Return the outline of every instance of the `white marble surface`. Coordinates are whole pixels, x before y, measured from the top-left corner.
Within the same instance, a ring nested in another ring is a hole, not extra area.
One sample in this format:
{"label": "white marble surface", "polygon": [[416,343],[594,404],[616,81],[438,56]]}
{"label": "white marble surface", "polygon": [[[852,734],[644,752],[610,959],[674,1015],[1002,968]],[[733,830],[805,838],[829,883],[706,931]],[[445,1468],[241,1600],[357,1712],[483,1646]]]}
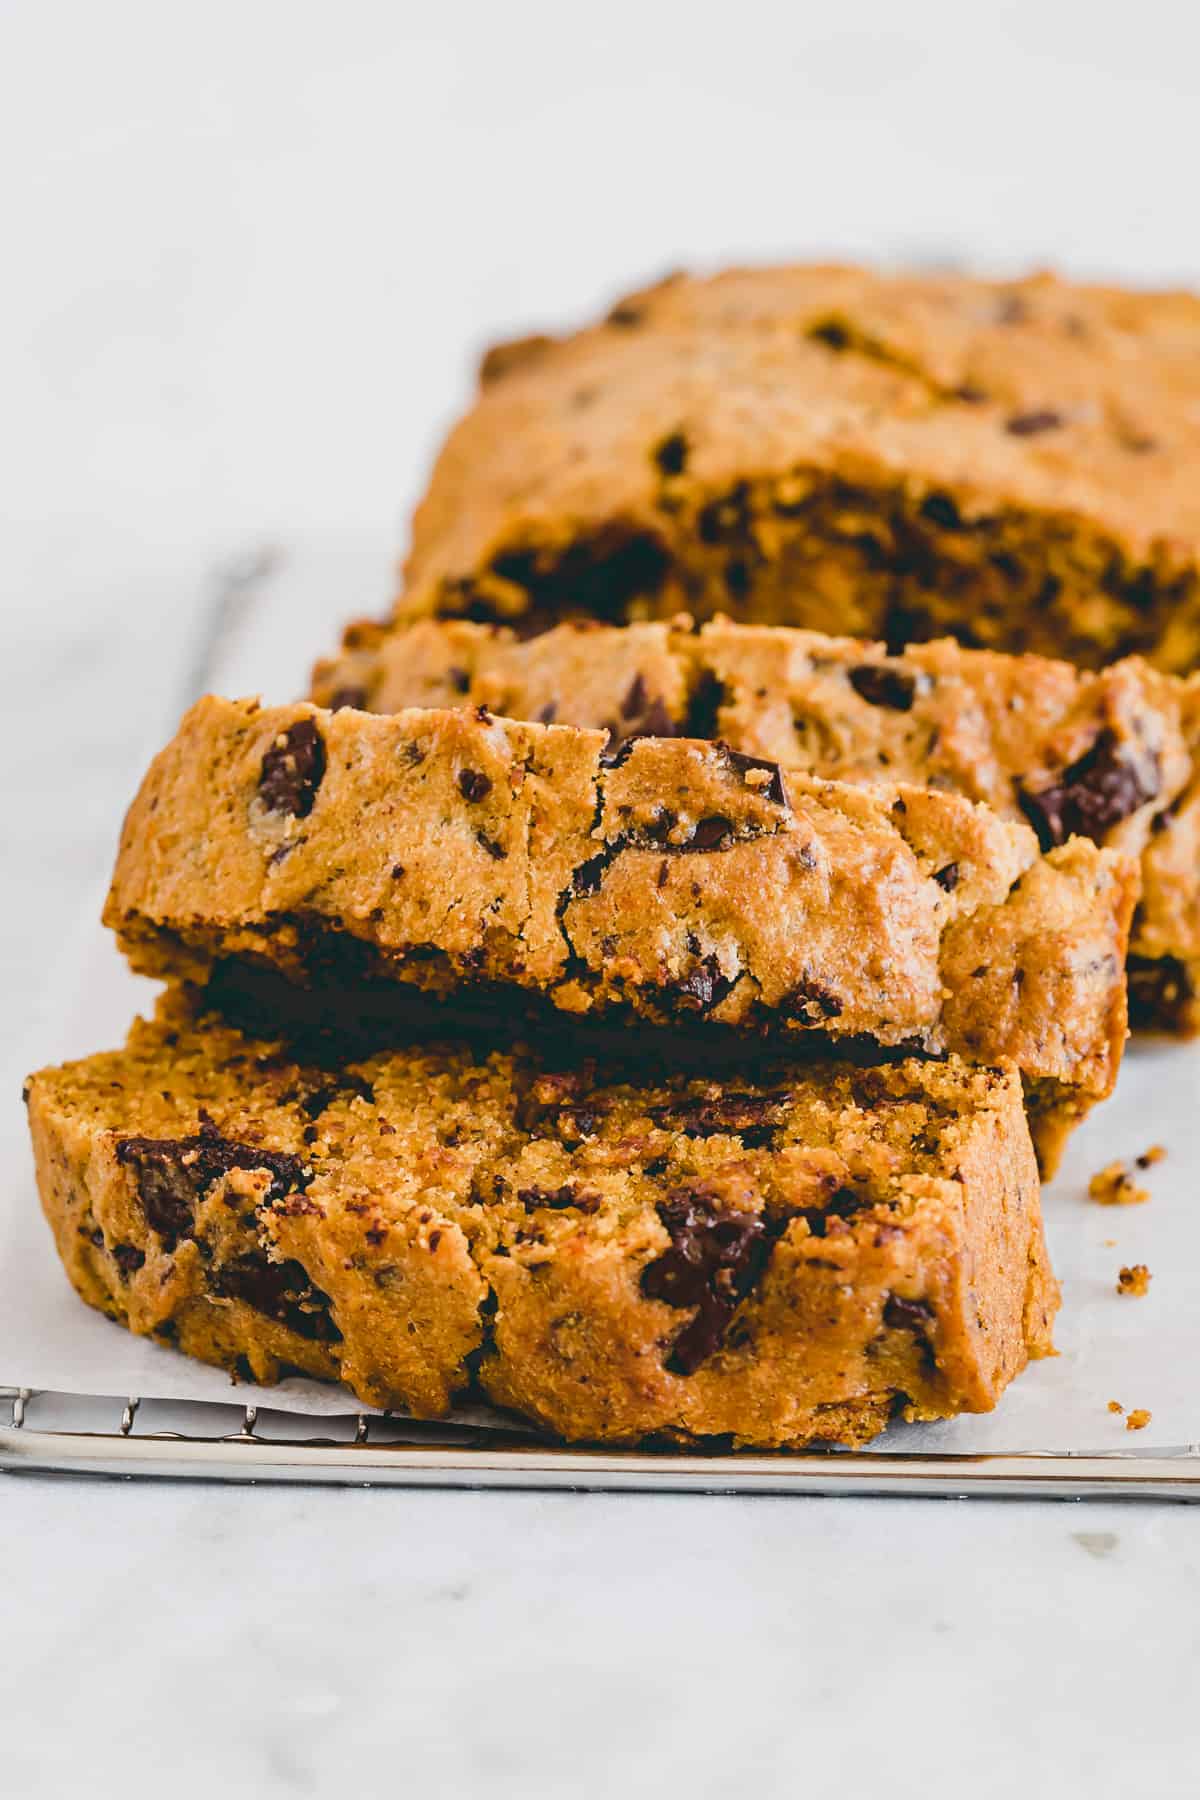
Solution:
{"label": "white marble surface", "polygon": [[[1198,145],[1196,13],[1168,0],[1138,6],[908,4],[548,7],[90,3],[0,4],[0,181],[4,189],[0,322],[0,586],[6,690],[3,1080],[64,1051],[54,971],[79,908],[102,874],[142,754],[177,711],[195,605],[218,567],[277,543],[329,561],[329,619],[382,601],[399,517],[483,337],[569,314],[666,265],[798,250],[970,256],[1003,267],[1052,258],[1079,270],[1197,280],[1194,190]],[[1195,1515],[1180,1508],[223,1489],[14,1478],[1,1482],[0,1785],[17,1797],[87,1794],[788,1794],[1190,1796],[1194,1791],[1200,1562]],[[296,687],[311,649],[311,619],[278,645],[279,692]],[[5,1105],[3,1157],[23,1156],[19,1116]]]}

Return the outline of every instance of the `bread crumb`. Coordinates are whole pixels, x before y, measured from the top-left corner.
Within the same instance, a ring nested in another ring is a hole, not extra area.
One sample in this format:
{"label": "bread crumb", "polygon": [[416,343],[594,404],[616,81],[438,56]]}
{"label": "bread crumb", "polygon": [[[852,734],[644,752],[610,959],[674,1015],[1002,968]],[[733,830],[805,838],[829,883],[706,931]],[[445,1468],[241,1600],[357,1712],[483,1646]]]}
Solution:
{"label": "bread crumb", "polygon": [[1135,1184],[1126,1165],[1120,1161],[1114,1161],[1090,1179],[1088,1193],[1095,1202],[1106,1205],[1128,1205],[1144,1203],[1150,1199],[1149,1191]]}
{"label": "bread crumb", "polygon": [[1116,1414],[1121,1414],[1125,1411],[1123,1405],[1118,1401],[1114,1399],[1108,1402],[1108,1412]]}
{"label": "bread crumb", "polygon": [[1126,1429],[1131,1431],[1144,1429],[1151,1421],[1152,1413],[1146,1409],[1135,1409],[1130,1411],[1126,1419]]}
{"label": "bread crumb", "polygon": [[1117,1286],[1118,1293],[1141,1297],[1147,1294],[1152,1277],[1148,1267],[1142,1263],[1130,1266],[1122,1266],[1119,1271]]}
{"label": "bread crumb", "polygon": [[1136,1159],[1137,1166],[1143,1170],[1163,1160],[1167,1153],[1165,1147],[1160,1144],[1155,1144],[1139,1155]]}

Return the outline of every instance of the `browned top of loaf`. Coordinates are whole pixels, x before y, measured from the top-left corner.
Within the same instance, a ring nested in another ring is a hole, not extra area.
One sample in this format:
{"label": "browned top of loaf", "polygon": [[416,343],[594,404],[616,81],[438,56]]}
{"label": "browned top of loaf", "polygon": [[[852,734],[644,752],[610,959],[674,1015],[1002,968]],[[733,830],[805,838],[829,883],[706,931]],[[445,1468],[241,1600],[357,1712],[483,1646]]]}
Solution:
{"label": "browned top of loaf", "polygon": [[[741,484],[796,476],[798,499],[813,473],[835,476],[852,488],[897,490],[917,505],[929,495],[952,496],[954,515],[966,523],[1007,510],[1044,519],[1046,536],[1068,545],[1076,531],[1088,535],[1088,577],[1105,578],[1093,541],[1159,585],[1196,566],[1200,536],[1200,300],[1183,292],[1149,293],[1067,283],[1047,274],[1004,283],[951,275],[883,275],[851,267],[802,267],[729,271],[708,279],[675,277],[617,304],[604,322],[563,338],[535,337],[487,356],[478,402],[450,434],[415,519],[402,607],[410,616],[442,610],[454,585],[487,576],[486,609],[494,617],[529,603],[503,587],[507,556],[554,556],[571,544],[632,543],[630,568],[606,570],[607,605],[622,581],[639,588],[638,549],[690,530],[705,496],[729,495]],[[1188,666],[1196,647],[1189,643],[1162,649],[1163,666]]]}

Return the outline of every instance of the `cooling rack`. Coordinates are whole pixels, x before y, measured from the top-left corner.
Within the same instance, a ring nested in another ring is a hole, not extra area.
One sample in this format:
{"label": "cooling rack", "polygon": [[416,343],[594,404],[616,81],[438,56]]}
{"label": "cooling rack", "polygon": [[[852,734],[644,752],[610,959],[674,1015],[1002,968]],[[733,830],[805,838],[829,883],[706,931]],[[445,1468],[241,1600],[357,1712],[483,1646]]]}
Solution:
{"label": "cooling rack", "polygon": [[963,1498],[1200,1500],[1200,1446],[1088,1455],[1078,1453],[950,1455],[883,1451],[757,1454],[571,1448],[532,1436],[505,1422],[431,1423],[386,1415],[354,1414],[327,1418],[204,1402],[186,1403],[55,1394],[0,1387],[0,1471],[215,1480],[240,1483],[291,1482],[405,1486]]}

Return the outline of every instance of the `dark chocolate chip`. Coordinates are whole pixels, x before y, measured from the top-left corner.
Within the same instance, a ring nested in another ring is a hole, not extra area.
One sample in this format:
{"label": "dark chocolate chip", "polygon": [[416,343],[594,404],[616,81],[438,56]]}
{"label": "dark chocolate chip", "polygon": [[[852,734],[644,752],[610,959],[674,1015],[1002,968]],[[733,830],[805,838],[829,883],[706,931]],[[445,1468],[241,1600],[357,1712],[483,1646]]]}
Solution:
{"label": "dark chocolate chip", "polygon": [[851,1188],[841,1187],[834,1191],[825,1207],[803,1207],[801,1214],[808,1224],[811,1235],[822,1238],[828,1235],[828,1225],[831,1220],[846,1220],[872,1203],[869,1197]]}
{"label": "dark chocolate chip", "polygon": [[805,335],[812,341],[820,343],[832,351],[840,353],[848,348],[850,341],[850,335],[845,325],[836,319],[826,319],[814,323],[808,327]]}
{"label": "dark chocolate chip", "polygon": [[916,680],[911,674],[883,663],[858,665],[848,671],[848,678],[852,687],[868,704],[899,711],[911,710],[916,690]]}
{"label": "dark chocolate chip", "polygon": [[843,1001],[835,992],[823,983],[811,977],[804,977],[784,1000],[783,1009],[790,1014],[799,1017],[809,1023],[816,1023],[840,1015],[843,1009]]}
{"label": "dark chocolate chip", "polygon": [[776,1127],[783,1122],[783,1110],[792,1098],[789,1092],[763,1095],[726,1091],[714,1097],[686,1097],[650,1108],[650,1118],[660,1127],[682,1131],[685,1135],[704,1138],[715,1135],[741,1135],[767,1127]]}
{"label": "dark chocolate chip", "polygon": [[1064,427],[1065,421],[1063,416],[1052,409],[1041,409],[1010,416],[1005,423],[1005,429],[1009,434],[1023,437],[1035,435]]}
{"label": "dark chocolate chip", "polygon": [[962,529],[962,519],[957,504],[949,494],[934,492],[927,495],[920,505],[920,515],[931,523],[945,530],[956,531]]}
{"label": "dark chocolate chip", "polygon": [[504,860],[508,854],[504,846],[481,829],[475,829],[475,839],[493,860]]}
{"label": "dark chocolate chip", "polygon": [[699,819],[688,842],[687,849],[699,852],[725,849],[734,842],[735,830],[732,822],[724,816],[715,815]]}
{"label": "dark chocolate chip", "polygon": [[493,784],[490,778],[482,772],[464,768],[458,775],[458,786],[464,798],[469,802],[475,803],[481,801],[490,793]]}
{"label": "dark chocolate chip", "polygon": [[305,817],[311,812],[317,792],[326,771],[326,756],[324,742],[313,719],[305,718],[294,722],[266,752],[262,761],[258,792],[263,802],[269,809],[296,817]]}
{"label": "dark chocolate chip", "polygon": [[666,1366],[673,1373],[690,1376],[720,1347],[733,1314],[759,1278],[771,1246],[762,1216],[720,1208],[711,1197],[699,1192],[677,1189],[658,1204],[658,1214],[669,1235],[671,1246],[643,1269],[640,1283],[642,1294],[677,1308],[696,1308],[695,1315],[676,1338]]}
{"label": "dark chocolate chip", "polygon": [[934,1307],[926,1301],[910,1299],[896,1294],[889,1294],[883,1309],[883,1323],[890,1328],[906,1330],[921,1334],[925,1334],[934,1317]]}
{"label": "dark chocolate chip", "polygon": [[553,723],[557,715],[558,706],[556,701],[550,700],[537,713],[537,722],[547,725]]}
{"label": "dark chocolate chip", "polygon": [[775,804],[785,807],[790,806],[782,770],[779,764],[770,760],[754,757],[735,750],[723,740],[717,739],[715,745],[731,770],[743,777],[750,771],[765,771],[771,776],[767,783],[754,788],[755,792],[762,795]]}
{"label": "dark chocolate chip", "polygon": [[213,1287],[222,1296],[240,1300],[257,1311],[276,1320],[310,1342],[339,1342],[342,1335],[330,1314],[331,1301],[328,1295],[312,1284],[302,1264],[294,1260],[275,1263],[258,1254],[248,1254],[222,1266],[213,1276]]}
{"label": "dark chocolate chip", "polygon": [[1105,726],[1087,752],[1065,770],[1059,781],[1036,793],[1018,785],[1017,796],[1022,809],[1033,826],[1043,851],[1060,844],[1073,834],[1101,842],[1109,831],[1160,792],[1160,774],[1156,759],[1150,769],[1137,767],[1124,753],[1115,733]]}
{"label": "dark chocolate chip", "polygon": [[397,862],[392,865],[391,872],[391,878],[395,880],[403,879],[405,872],[404,864]]}
{"label": "dark chocolate chip", "polygon": [[716,954],[710,954],[694,969],[675,984],[672,990],[679,1006],[687,1010],[707,1011],[719,1004],[731,990],[735,983],[722,975]]}
{"label": "dark chocolate chip", "polygon": [[447,679],[456,692],[464,695],[468,693],[470,686],[470,676],[468,671],[458,666],[449,666],[446,671]]}
{"label": "dark chocolate chip", "polygon": [[688,443],[682,432],[677,431],[672,433],[657,444],[653,452],[653,459],[664,476],[675,476],[682,473],[686,464],[688,452]]}
{"label": "dark chocolate chip", "polygon": [[296,1189],[303,1191],[312,1174],[299,1157],[225,1139],[207,1122],[196,1136],[178,1140],[131,1137],[117,1141],[115,1151],[118,1161],[134,1171],[139,1202],[147,1223],[160,1237],[169,1251],[193,1229],[195,1203],[226,1174],[235,1169],[270,1173],[271,1181],[266,1198],[275,1202]]}
{"label": "dark chocolate chip", "polygon": [[577,1189],[571,1184],[565,1183],[553,1190],[534,1187],[518,1190],[517,1198],[528,1212],[541,1208],[560,1210],[571,1208],[590,1214],[598,1210],[601,1203],[601,1196],[595,1192]]}
{"label": "dark chocolate chip", "polygon": [[607,317],[606,323],[611,326],[628,329],[638,326],[644,317],[643,309],[628,302],[621,302],[612,308]]}
{"label": "dark chocolate chip", "polygon": [[132,1244],[122,1243],[113,1246],[112,1255],[122,1275],[125,1279],[143,1267],[146,1259],[144,1251]]}
{"label": "dark chocolate chip", "polygon": [[934,872],[933,879],[948,893],[953,892],[958,886],[960,879],[960,865],[956,862],[951,862]]}
{"label": "dark chocolate chip", "polygon": [[571,893],[577,897],[583,897],[597,892],[601,885],[603,874],[609,860],[608,852],[601,852],[573,870],[570,887]]}

